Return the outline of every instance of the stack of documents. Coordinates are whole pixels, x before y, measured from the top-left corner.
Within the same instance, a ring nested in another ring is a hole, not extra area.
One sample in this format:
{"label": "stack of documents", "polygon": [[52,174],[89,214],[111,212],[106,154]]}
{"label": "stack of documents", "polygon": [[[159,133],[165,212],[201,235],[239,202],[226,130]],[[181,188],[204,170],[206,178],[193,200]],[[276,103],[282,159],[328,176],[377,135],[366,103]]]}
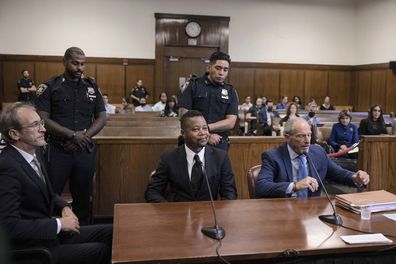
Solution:
{"label": "stack of documents", "polygon": [[396,210],[396,195],[395,195],[384,190],[375,191],[346,194],[336,195],[336,205],[342,207],[355,213],[360,214],[362,206],[363,207],[369,206],[371,212],[378,212]]}
{"label": "stack of documents", "polygon": [[354,235],[345,236],[341,236],[341,238],[345,243],[350,244],[369,244],[373,243],[384,244],[391,244],[394,242],[393,241],[387,238],[382,234],[381,233],[378,233],[374,234]]}

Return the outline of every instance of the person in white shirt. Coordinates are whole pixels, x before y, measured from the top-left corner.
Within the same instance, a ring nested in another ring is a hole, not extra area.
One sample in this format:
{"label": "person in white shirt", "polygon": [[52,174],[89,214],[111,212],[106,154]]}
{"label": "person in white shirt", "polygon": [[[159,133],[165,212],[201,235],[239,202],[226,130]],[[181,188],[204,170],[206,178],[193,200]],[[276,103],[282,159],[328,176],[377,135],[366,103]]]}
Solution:
{"label": "person in white shirt", "polygon": [[109,94],[104,93],[102,96],[105,106],[106,112],[106,114],[114,114],[116,109],[117,108],[113,105],[109,104],[108,95]]}
{"label": "person in white shirt", "polygon": [[164,92],[162,92],[159,98],[161,100],[159,101],[152,107],[153,111],[157,111],[162,112],[165,108],[167,100],[167,94]]}
{"label": "person in white shirt", "polygon": [[140,98],[139,103],[141,104],[135,108],[135,112],[151,112],[153,111],[152,107],[150,107],[147,103],[145,98]]}

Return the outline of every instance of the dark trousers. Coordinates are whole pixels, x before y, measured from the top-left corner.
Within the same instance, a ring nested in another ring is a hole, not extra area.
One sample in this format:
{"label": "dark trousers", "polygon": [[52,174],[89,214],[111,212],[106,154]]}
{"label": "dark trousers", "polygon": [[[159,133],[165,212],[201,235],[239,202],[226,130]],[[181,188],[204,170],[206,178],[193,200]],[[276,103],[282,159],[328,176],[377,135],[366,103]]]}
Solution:
{"label": "dark trousers", "polygon": [[70,235],[70,234],[61,232],[59,236],[60,245],[57,246],[51,249],[52,252],[57,264],[80,264],[78,263],[106,264],[110,264],[112,241],[112,235],[113,225],[93,225],[91,226],[82,226],[79,235]]}
{"label": "dark trousers", "polygon": [[65,152],[62,147],[56,144],[50,144],[47,154],[48,156],[48,172],[54,190],[57,194],[61,194],[68,180],[71,194],[73,199],[72,207],[74,212],[79,219],[81,225],[89,224],[91,215],[91,202],[93,179],[95,171],[95,160],[96,150],[94,144],[90,150],[79,150],[72,152]]}

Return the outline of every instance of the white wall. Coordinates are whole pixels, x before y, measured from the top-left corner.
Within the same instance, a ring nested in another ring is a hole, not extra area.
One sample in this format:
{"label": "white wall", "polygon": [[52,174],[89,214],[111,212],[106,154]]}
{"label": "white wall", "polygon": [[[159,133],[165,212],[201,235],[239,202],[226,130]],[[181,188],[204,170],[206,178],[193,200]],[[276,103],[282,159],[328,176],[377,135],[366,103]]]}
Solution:
{"label": "white wall", "polygon": [[[154,13],[173,13],[224,16],[231,16],[229,50],[233,61],[331,64],[356,65],[356,36],[363,35],[356,28],[356,14],[369,20],[370,16],[365,8],[356,9],[354,0],[83,0],[0,0],[0,54],[63,55],[64,50],[70,46],[80,46],[88,56],[107,57],[145,58],[153,59],[155,55],[155,22]],[[370,2],[393,2],[384,0]],[[375,59],[368,56],[369,61]],[[372,8],[367,3],[368,9]]]}
{"label": "white wall", "polygon": [[396,60],[396,18],[395,14],[396,10],[396,1],[392,0],[359,0],[357,6],[357,11],[356,18],[357,22],[356,39],[356,64],[366,64],[387,62],[391,60]]}

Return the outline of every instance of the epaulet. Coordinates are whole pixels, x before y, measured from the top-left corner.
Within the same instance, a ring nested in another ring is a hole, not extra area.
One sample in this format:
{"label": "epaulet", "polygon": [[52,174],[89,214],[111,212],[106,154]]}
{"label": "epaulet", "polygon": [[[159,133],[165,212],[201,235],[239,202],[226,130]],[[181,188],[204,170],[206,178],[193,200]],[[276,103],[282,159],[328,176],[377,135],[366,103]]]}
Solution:
{"label": "epaulet", "polygon": [[58,81],[62,81],[63,79],[63,74],[58,75],[54,76],[49,79],[45,81],[37,87],[36,94],[38,96],[39,96],[50,86],[51,86]]}

